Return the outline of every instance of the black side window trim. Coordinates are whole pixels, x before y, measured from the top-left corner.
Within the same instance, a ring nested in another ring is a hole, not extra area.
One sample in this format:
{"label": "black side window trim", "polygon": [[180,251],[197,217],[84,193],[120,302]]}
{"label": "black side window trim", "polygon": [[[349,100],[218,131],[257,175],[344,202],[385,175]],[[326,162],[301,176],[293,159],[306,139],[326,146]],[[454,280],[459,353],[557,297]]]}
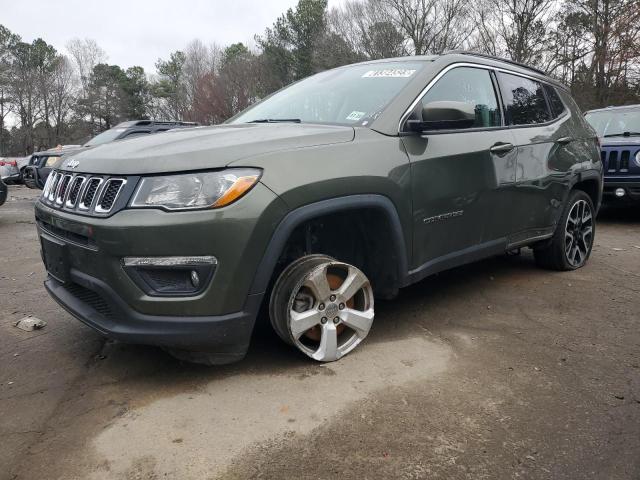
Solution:
{"label": "black side window trim", "polygon": [[[550,84],[545,82],[540,82],[542,83],[544,92],[547,99],[548,106],[553,120],[563,117],[566,112],[567,112],[568,108],[564,101],[562,99],[561,95],[557,92],[556,87]],[[555,95],[560,102],[563,108],[560,114],[554,117],[553,109],[551,104],[551,100],[549,97],[549,90],[556,94]]]}
{"label": "black side window trim", "polygon": [[[551,125],[571,115],[570,109],[559,94],[560,99],[564,106],[564,109],[561,115],[544,123],[521,125],[509,125],[507,119],[506,110],[506,106],[503,99],[501,83],[499,77],[499,73],[509,74],[525,78],[539,83],[554,89],[556,88],[553,84],[541,79],[504,68],[470,62],[459,62],[448,65],[434,76],[434,79],[455,68],[463,67],[478,68],[484,69],[490,72],[496,83],[497,88],[496,93],[498,97],[498,102],[502,107],[502,126],[448,130],[441,130],[425,131],[421,136],[470,132],[492,131],[505,129],[528,128],[537,128]],[[409,106],[401,118],[401,127],[398,132],[398,136],[414,135],[414,133],[405,129],[409,114],[410,107]],[[422,90],[412,103],[418,103],[428,91]],[[552,117],[551,111],[545,88],[543,90],[549,114]],[[428,84],[427,87],[432,88]]]}
{"label": "black side window trim", "polygon": [[[512,129],[527,128],[537,128],[551,125],[570,115],[570,110],[559,94],[558,95],[564,107],[563,112],[559,116],[554,118],[550,105],[547,93],[544,87],[556,89],[551,83],[550,83],[543,80],[521,74],[504,69],[494,69],[501,89],[501,97],[502,95],[502,84],[499,73],[509,74],[525,78],[543,85],[543,93],[547,107],[548,112],[550,117],[549,121],[542,123],[516,125],[512,125],[507,122],[506,128]],[[506,118],[506,103],[504,103],[504,99],[502,99],[505,111],[505,120]]]}

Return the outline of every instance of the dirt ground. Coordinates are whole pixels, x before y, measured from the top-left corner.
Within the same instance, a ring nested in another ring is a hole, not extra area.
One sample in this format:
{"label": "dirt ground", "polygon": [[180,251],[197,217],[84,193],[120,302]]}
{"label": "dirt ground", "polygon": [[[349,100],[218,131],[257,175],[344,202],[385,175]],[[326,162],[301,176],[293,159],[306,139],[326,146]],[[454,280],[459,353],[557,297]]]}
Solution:
{"label": "dirt ground", "polygon": [[[600,216],[594,251],[589,265],[577,272],[553,273],[536,269],[529,251],[520,256],[495,258],[433,277],[407,289],[393,302],[379,302],[373,332],[357,351],[335,364],[315,365],[280,342],[265,326],[257,330],[249,355],[241,364],[209,369],[178,362],[157,348],[109,343],[64,312],[46,295],[33,214],[36,192],[10,186],[11,198],[0,211],[0,479],[175,479],[307,478],[376,479],[640,479],[640,209],[606,211]],[[27,314],[49,322],[44,330],[27,333],[12,325]]]}

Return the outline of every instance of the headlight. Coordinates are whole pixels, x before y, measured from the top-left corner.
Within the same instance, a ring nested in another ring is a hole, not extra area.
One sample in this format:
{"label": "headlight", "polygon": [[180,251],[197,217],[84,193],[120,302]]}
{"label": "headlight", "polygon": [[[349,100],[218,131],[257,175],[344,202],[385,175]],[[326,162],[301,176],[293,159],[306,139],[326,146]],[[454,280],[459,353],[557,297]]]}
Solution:
{"label": "headlight", "polygon": [[640,151],[638,151],[635,156],[635,162],[639,167],[640,165]]}
{"label": "headlight", "polygon": [[168,175],[143,178],[136,191],[131,206],[139,208],[151,207],[172,210],[185,210],[223,207],[235,201],[245,194],[256,184],[260,177],[260,170],[254,169],[229,169],[224,171],[206,172],[198,172],[176,175]]}
{"label": "headlight", "polygon": [[45,165],[46,168],[51,168],[55,166],[60,159],[60,157],[58,156],[51,156],[47,158]]}

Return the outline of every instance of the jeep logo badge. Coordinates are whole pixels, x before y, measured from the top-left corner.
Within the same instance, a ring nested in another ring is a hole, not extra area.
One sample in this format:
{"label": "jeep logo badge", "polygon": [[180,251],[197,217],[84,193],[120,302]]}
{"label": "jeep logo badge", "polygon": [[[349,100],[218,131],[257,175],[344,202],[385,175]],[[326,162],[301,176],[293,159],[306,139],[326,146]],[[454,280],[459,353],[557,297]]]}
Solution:
{"label": "jeep logo badge", "polygon": [[77,168],[79,165],[79,161],[77,160],[71,159],[66,162],[66,168],[73,169]]}

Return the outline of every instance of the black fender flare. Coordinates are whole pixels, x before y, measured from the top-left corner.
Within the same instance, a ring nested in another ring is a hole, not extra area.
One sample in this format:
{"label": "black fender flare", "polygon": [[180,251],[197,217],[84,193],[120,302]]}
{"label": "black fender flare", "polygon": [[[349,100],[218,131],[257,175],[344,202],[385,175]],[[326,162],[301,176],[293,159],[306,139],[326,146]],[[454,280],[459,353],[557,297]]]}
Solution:
{"label": "black fender flare", "polygon": [[394,251],[397,257],[397,282],[399,287],[403,284],[408,272],[408,262],[404,234],[397,210],[392,201],[387,196],[376,194],[356,194],[321,201],[299,207],[288,213],[277,226],[269,242],[256,271],[249,294],[264,294],[267,289],[277,262],[281,255],[288,239],[296,227],[307,221],[327,214],[363,208],[376,209],[384,214],[389,222]]}
{"label": "black fender flare", "polygon": [[[581,171],[575,176],[573,178],[570,186],[569,191],[575,188],[576,185],[582,182],[587,181],[595,181],[598,185],[598,191],[597,201],[594,206],[597,212],[599,209],[602,202],[603,190],[604,184],[603,175],[602,170],[590,169]],[[569,192],[567,192],[568,197]]]}

